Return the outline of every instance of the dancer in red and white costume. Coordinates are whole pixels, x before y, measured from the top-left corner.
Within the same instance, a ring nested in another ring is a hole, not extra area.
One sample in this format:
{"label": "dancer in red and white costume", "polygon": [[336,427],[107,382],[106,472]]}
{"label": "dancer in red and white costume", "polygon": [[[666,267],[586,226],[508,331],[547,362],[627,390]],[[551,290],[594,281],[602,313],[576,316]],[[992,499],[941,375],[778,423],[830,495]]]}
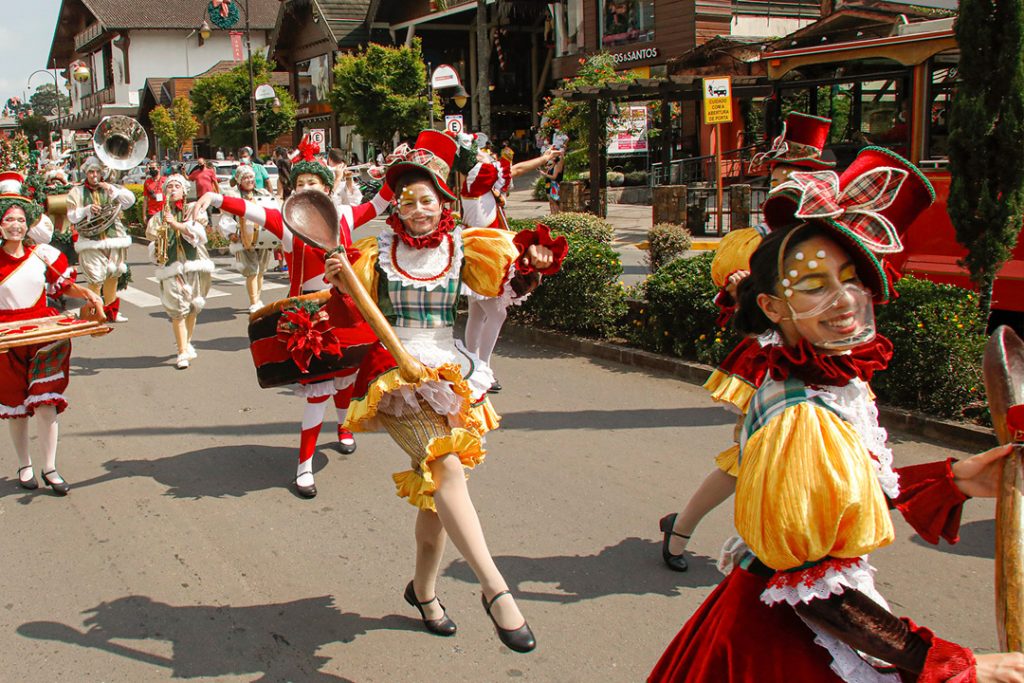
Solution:
{"label": "dancer in red and white costume", "polygon": [[[540,157],[511,166],[507,159],[497,158],[487,150],[482,148],[477,155],[477,162],[467,173],[461,187],[462,221],[466,226],[508,229],[503,214],[503,206],[511,186],[513,178],[542,166],[559,155],[559,150],[549,149]],[[509,286],[501,297],[486,298],[464,287],[468,302],[468,314],[465,333],[465,343],[468,349],[476,354],[485,362],[489,363],[501,329],[506,319],[508,306],[524,301],[526,296],[518,297]],[[481,133],[473,137],[476,144],[486,148],[487,140]],[[491,392],[500,391],[501,385],[496,379]]]}
{"label": "dancer in red and white costume", "polygon": [[[195,212],[205,211],[211,205],[264,227],[281,240],[290,278],[289,297],[326,290],[331,286],[324,279],[325,252],[297,239],[284,225],[281,212],[237,197],[228,197],[215,193],[206,193],[196,204]],[[298,385],[295,392],[307,400],[303,417],[298,466],[295,482],[298,492],[305,497],[314,498],[317,492],[312,470],[312,458],[323,421],[328,399],[333,399],[338,418],[338,440],[340,452],[347,454],[356,451],[356,442],[351,432],[343,427],[357,370],[353,369],[338,372],[333,378]],[[301,159],[292,166],[291,180],[295,191],[312,190],[329,193],[334,183],[334,173],[315,158],[318,148],[303,141],[299,147]],[[343,246],[351,246],[351,231],[370,221],[388,206],[393,192],[385,185],[372,201],[355,206],[344,205],[335,200],[341,223],[340,234]]]}
{"label": "dancer in red and white costume", "polygon": [[[56,455],[58,435],[57,415],[68,406],[64,394],[69,378],[70,341],[66,339],[57,342],[16,347],[0,355],[0,418],[8,419],[15,452],[19,460],[18,479],[24,489],[38,489],[29,452],[28,417],[34,417],[38,431],[38,441],[44,456],[43,481],[59,495],[65,495],[70,487],[56,471]],[[76,273],[61,252],[47,244],[29,245],[24,242],[31,225],[36,225],[42,209],[20,193],[21,176],[12,172],[0,174],[3,190],[0,194],[0,234],[2,241],[0,252],[0,323],[44,317],[58,313],[47,305],[47,294],[55,298],[66,292],[84,299],[97,311],[103,311],[103,300],[91,290],[74,284]],[[15,182],[19,189],[11,193]]]}

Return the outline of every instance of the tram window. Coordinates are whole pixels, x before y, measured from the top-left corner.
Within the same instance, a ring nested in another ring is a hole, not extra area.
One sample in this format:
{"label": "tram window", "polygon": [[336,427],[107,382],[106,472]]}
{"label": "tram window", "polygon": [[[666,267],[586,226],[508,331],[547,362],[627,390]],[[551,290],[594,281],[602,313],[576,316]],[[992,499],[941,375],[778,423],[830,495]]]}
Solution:
{"label": "tram window", "polygon": [[952,104],[952,99],[958,77],[959,52],[938,54],[932,59],[929,66],[930,73],[928,97],[928,113],[925,123],[927,133],[926,138],[927,142],[924,157],[933,160],[948,160],[948,119]]}

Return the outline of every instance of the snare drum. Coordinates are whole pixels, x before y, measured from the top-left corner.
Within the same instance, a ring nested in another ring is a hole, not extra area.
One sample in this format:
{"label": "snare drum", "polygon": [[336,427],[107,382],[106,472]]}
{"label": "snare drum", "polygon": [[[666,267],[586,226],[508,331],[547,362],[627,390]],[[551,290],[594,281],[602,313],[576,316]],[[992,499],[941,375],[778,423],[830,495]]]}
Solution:
{"label": "snare drum", "polygon": [[[274,234],[262,227],[258,232],[256,241],[254,245],[255,249],[276,249],[281,246],[281,242]],[[271,209],[280,210],[280,203],[277,198],[270,195],[265,195],[257,194],[254,200],[256,204],[261,206],[266,209]]]}
{"label": "snare drum", "polygon": [[[251,314],[248,330],[251,351],[259,385],[265,389],[292,384],[327,380],[339,374],[348,373],[361,364],[364,358],[377,341],[376,336],[359,315],[348,296],[325,291],[280,300]],[[309,334],[320,335],[320,341],[332,348],[318,356],[305,355],[303,359],[307,365],[303,371],[291,349],[310,326],[308,322],[310,310],[325,313],[326,317]],[[294,312],[305,308],[305,314],[300,314],[294,325],[289,326],[285,313]]]}

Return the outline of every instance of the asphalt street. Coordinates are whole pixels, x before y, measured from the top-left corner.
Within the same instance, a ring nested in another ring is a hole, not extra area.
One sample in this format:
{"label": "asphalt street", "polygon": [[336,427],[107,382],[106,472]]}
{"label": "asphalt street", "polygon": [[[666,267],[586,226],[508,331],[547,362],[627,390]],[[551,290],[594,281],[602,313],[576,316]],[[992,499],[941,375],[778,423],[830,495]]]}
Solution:
{"label": "asphalt street", "polygon": [[[406,456],[383,434],[358,435],[358,451],[345,457],[332,448],[335,419],[330,413],[314,460],[319,497],[308,501],[291,492],[303,402],[286,391],[258,388],[247,346],[244,284],[223,256],[194,340],[199,356],[188,371],[173,368],[173,338],[142,246],[130,250],[134,281],[121,311],[130,319],[105,337],[75,340],[68,411],[61,416],[60,471],[74,486],[68,498],[19,489],[9,445],[0,486],[0,516],[8,538],[0,569],[8,584],[0,613],[1,681],[503,681],[641,681],[679,627],[721,578],[713,562],[731,531],[731,503],[716,510],[694,534],[690,572],[676,574],[661,565],[657,521],[663,514],[680,509],[731,437],[733,417],[712,405],[700,387],[665,376],[522,343],[499,342],[494,365],[505,390],[493,401],[503,417],[502,429],[488,436],[488,458],[469,479],[490,547],[538,638],[537,651],[521,656],[502,647],[482,609],[474,577],[453,547],[448,547],[437,592],[460,629],[450,640],[426,633],[401,594],[412,574],[414,509],[395,496],[390,474],[408,468]],[[942,637],[990,651],[996,644],[993,609],[993,504],[969,501],[959,546],[929,547],[897,518],[897,542],[872,556],[881,590],[895,611],[931,627]],[[893,435],[898,465],[963,454],[905,435]],[[284,274],[270,275],[265,301],[284,295]]]}

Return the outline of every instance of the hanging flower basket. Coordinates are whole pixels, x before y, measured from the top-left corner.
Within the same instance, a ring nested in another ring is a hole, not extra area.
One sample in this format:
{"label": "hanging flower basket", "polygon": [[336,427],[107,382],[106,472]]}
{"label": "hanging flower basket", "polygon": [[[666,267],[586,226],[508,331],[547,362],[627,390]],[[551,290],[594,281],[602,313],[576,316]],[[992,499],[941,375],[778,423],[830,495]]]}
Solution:
{"label": "hanging flower basket", "polygon": [[229,29],[236,25],[239,19],[239,7],[231,0],[211,0],[208,6],[208,15],[211,22],[220,29]]}

